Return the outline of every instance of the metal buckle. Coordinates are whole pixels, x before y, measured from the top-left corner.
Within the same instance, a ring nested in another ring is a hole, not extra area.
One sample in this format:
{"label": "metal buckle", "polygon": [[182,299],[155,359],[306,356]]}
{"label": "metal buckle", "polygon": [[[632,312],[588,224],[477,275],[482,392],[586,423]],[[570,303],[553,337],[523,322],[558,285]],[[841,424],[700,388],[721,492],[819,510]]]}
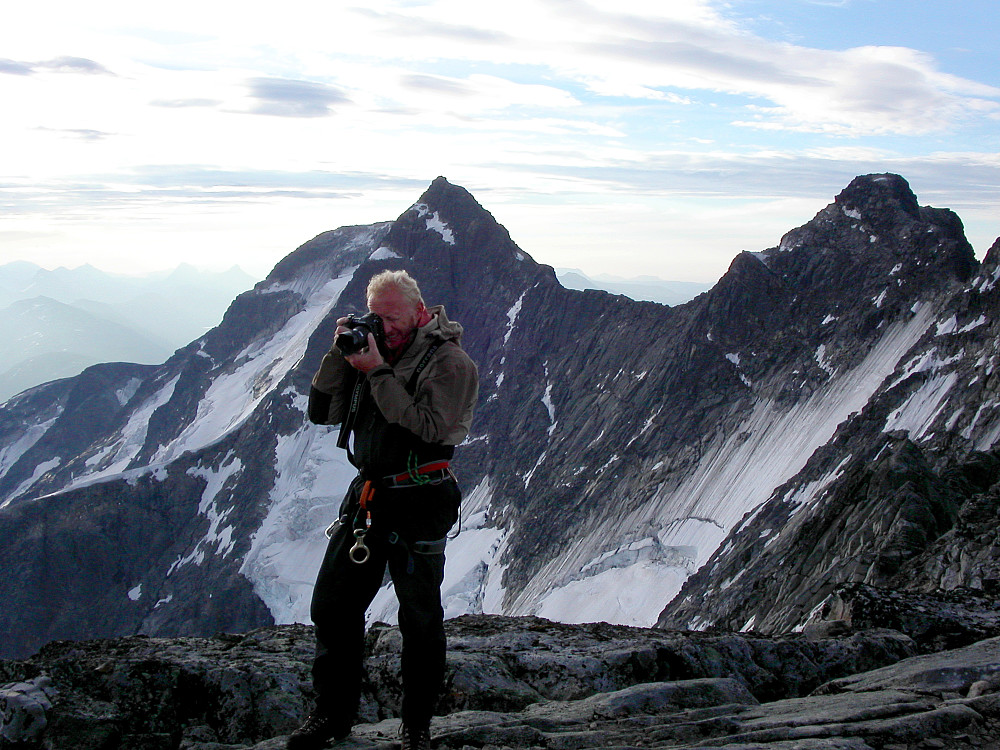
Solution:
{"label": "metal buckle", "polygon": [[351,561],[357,564],[364,564],[370,557],[370,550],[364,543],[364,537],[368,529],[354,529],[354,535],[357,541],[350,550],[349,555]]}

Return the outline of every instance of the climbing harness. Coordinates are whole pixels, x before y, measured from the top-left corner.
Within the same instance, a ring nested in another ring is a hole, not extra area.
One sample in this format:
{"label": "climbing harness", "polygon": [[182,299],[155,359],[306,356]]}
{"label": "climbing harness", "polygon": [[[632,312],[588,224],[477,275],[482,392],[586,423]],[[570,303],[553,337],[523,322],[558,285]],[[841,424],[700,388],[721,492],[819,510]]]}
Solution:
{"label": "climbing harness", "polygon": [[449,479],[455,479],[448,460],[440,460],[418,465],[416,455],[410,451],[407,462],[407,471],[400,474],[386,476],[381,479],[387,488],[407,488],[432,484],[438,484]]}
{"label": "climbing harness", "polygon": [[[411,451],[407,460],[407,472],[382,478],[380,485],[389,488],[413,487],[439,483],[455,478],[446,459],[418,465],[416,454]],[[372,517],[369,505],[373,499],[375,486],[371,480],[365,480],[361,491],[357,510],[351,523],[351,529],[356,541],[347,554],[355,564],[363,564],[370,559],[371,553],[365,542],[365,537],[372,525]],[[369,384],[363,373],[358,372],[352,389],[349,405],[338,436],[337,446],[347,450],[349,460],[354,464],[354,457],[349,445],[349,439]],[[412,573],[413,565],[412,552],[418,554],[442,554],[447,538],[430,542],[416,542],[409,548],[395,532],[391,532],[388,541],[392,544],[401,544],[408,552],[408,571]],[[408,393],[414,393],[418,378],[442,343],[436,341],[424,353],[411,375],[405,387]],[[326,530],[326,536],[331,539],[340,526],[345,525],[349,517],[345,514],[333,522]]]}

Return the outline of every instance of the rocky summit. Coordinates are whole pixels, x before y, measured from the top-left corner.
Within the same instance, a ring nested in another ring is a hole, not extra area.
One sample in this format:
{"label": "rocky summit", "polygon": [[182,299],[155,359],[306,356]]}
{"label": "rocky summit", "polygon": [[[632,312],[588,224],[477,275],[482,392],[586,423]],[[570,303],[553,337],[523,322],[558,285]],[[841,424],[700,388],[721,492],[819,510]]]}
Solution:
{"label": "rocky summit", "polygon": [[[541,619],[466,615],[447,622],[449,646],[446,687],[431,729],[437,747],[461,749],[712,748],[735,750],[913,750],[917,748],[996,748],[1000,720],[1000,637],[943,652],[922,653],[919,642],[895,630],[821,632],[772,637],[749,634],[683,632],[598,624],[564,625]],[[28,660],[0,662],[2,724],[0,746],[60,750],[133,748],[175,750],[279,750],[310,707],[309,667],[313,643],[310,626],[293,625],[266,628],[239,635],[169,639],[138,636],[101,641],[53,642]],[[361,750],[398,747],[399,675],[399,631],[394,627],[375,623],[367,637],[366,679],[359,723],[340,747]]]}

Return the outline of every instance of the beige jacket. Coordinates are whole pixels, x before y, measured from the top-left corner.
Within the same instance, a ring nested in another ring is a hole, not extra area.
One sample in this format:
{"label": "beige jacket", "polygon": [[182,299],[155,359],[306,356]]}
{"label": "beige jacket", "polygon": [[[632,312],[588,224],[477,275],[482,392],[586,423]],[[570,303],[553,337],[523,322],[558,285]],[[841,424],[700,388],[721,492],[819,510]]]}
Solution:
{"label": "beige jacket", "polygon": [[[383,365],[368,373],[372,396],[379,410],[388,422],[402,426],[426,442],[456,446],[468,435],[478,394],[478,374],[476,366],[460,346],[462,325],[448,319],[443,306],[427,308],[432,317],[430,322],[418,330],[415,337],[395,366]],[[335,348],[325,355],[312,383],[314,389],[331,397],[325,420],[318,419],[311,413],[310,418],[321,423],[338,425],[346,414],[356,372]],[[443,342],[419,376],[413,397],[406,390],[406,385],[425,352],[434,341]]]}

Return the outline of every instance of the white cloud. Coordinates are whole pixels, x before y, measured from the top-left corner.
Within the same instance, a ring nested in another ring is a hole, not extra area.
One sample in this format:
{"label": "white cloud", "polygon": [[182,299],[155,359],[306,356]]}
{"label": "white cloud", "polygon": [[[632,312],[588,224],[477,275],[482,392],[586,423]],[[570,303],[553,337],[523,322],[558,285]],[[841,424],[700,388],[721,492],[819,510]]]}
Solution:
{"label": "white cloud", "polygon": [[350,100],[345,94],[330,86],[309,81],[291,80],[279,78],[256,77],[247,81],[251,99],[255,101],[250,111],[256,114],[260,114],[291,117],[323,117],[333,114],[333,105],[348,104]]}
{"label": "white cloud", "polygon": [[[995,130],[1000,90],[946,73],[929,53],[894,45],[832,50],[763,40],[728,15],[729,5],[697,0],[510,0],[500,9],[462,0],[288,1],[279,14],[243,3],[178,0],[170,9],[116,0],[96,0],[96,4],[21,4],[0,31],[0,95],[6,103],[0,138],[7,144],[0,182],[7,234],[0,238],[0,262],[33,237],[32,252],[95,252],[120,242],[119,257],[127,257],[149,232],[158,254],[189,246],[197,257],[199,226],[216,249],[232,244],[275,260],[310,235],[342,224],[392,219],[439,173],[471,189],[503,222],[516,224],[527,250],[541,259],[579,247],[613,265],[623,262],[614,237],[649,247],[651,261],[670,266],[668,250],[689,260],[713,255],[702,281],[742,249],[762,249],[801,218],[787,203],[797,198],[818,209],[859,172],[898,171],[942,205],[962,205],[981,218],[997,211],[1000,176],[993,151],[973,136]],[[948,136],[951,153],[922,133]],[[615,209],[632,218],[615,226]],[[217,242],[230,227],[232,242]]]}

